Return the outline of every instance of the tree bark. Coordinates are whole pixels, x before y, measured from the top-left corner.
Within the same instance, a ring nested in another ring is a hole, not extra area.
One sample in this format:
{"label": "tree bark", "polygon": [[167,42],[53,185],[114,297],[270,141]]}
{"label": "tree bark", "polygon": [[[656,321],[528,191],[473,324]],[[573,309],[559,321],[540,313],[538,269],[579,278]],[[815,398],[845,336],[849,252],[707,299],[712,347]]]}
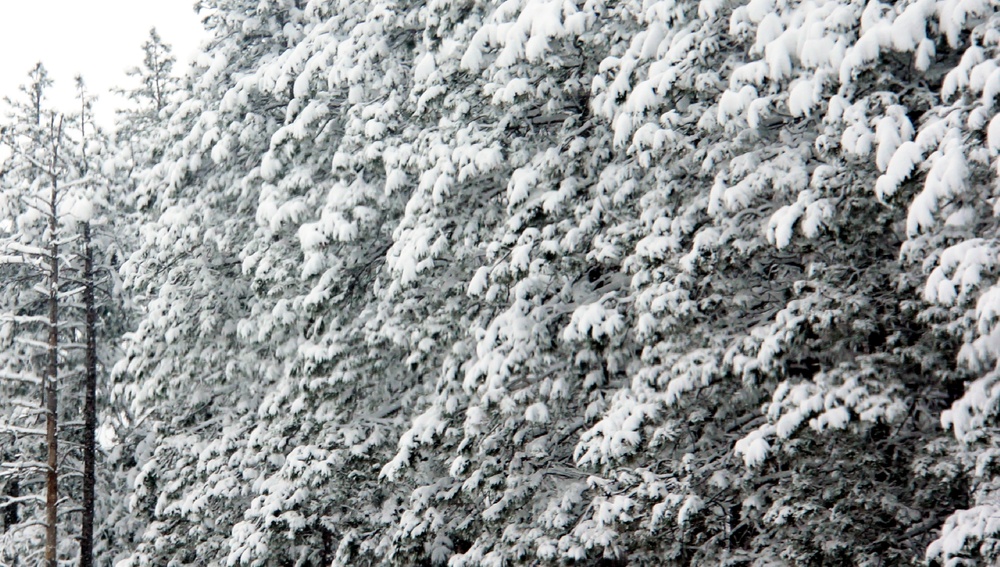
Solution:
{"label": "tree bark", "polygon": [[48,363],[45,379],[46,431],[46,440],[48,449],[47,462],[45,563],[47,567],[57,567],[57,553],[58,449],[57,424],[58,416],[57,382],[58,376],[58,294],[59,288],[58,241],[58,218],[57,214],[58,194],[58,147],[61,136],[62,122],[60,118],[58,131],[53,117],[53,151],[51,168],[49,172],[51,183],[51,195],[49,215],[49,244],[48,248],[49,260],[49,296],[48,300],[49,314]]}
{"label": "tree bark", "polygon": [[93,267],[93,253],[89,220],[83,227],[84,253],[84,298],[86,314],[85,405],[84,411],[85,429],[84,448],[83,509],[80,548],[80,567],[93,567],[93,531],[95,511],[95,485],[97,412],[96,401],[97,365],[96,348],[96,315]]}
{"label": "tree bark", "polygon": [[[20,522],[18,505],[16,501],[12,501],[4,507],[3,512],[4,532]],[[21,496],[20,491],[20,483],[18,477],[13,477],[8,482],[6,494],[11,500],[15,500]]]}

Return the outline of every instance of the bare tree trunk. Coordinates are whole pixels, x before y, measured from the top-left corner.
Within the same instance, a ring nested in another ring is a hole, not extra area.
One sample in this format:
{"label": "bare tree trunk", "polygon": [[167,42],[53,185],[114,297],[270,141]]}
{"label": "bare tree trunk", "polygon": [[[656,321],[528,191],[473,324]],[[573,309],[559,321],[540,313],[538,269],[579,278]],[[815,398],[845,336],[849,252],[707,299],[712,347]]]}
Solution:
{"label": "bare tree trunk", "polygon": [[91,244],[90,221],[83,225],[84,255],[84,299],[86,314],[86,349],[85,406],[84,411],[85,429],[83,447],[84,456],[83,507],[80,547],[80,567],[93,567],[93,532],[95,509],[95,475],[97,412],[96,401],[97,364],[96,353],[96,316],[93,268],[93,252]]}
{"label": "bare tree trunk", "polygon": [[6,494],[12,501],[4,507],[3,512],[4,531],[8,530],[20,521],[18,504],[15,500],[21,496],[20,491],[20,483],[18,477],[12,477],[8,482],[6,490]]}
{"label": "bare tree trunk", "polygon": [[51,197],[49,205],[49,296],[48,301],[49,309],[48,365],[45,378],[46,428],[46,439],[48,450],[47,461],[45,562],[47,567],[57,567],[57,513],[58,491],[58,441],[57,432],[58,410],[57,388],[58,370],[58,302],[59,280],[58,247],[58,218],[57,214],[58,194],[58,147],[61,136],[62,124],[61,118],[58,125],[58,131],[53,117],[53,151],[51,168],[49,172],[51,183]]}
{"label": "bare tree trunk", "polygon": [[[96,315],[93,267],[93,255],[90,220],[88,218],[83,225],[84,264],[83,268],[84,300],[86,327],[83,457],[84,462],[83,481],[83,508],[81,522],[80,546],[79,567],[93,567],[93,532],[95,512],[95,484],[97,411],[96,404]],[[82,77],[77,76],[80,104],[81,150],[83,174],[87,174],[86,143],[87,95]]]}

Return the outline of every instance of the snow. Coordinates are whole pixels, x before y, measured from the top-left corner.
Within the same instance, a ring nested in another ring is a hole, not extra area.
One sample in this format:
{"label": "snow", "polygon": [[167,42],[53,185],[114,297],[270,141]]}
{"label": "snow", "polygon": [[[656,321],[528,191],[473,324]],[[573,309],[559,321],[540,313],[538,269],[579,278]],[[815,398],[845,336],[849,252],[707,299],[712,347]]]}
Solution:
{"label": "snow", "polygon": [[817,431],[821,432],[828,429],[844,429],[850,420],[850,414],[847,408],[843,406],[837,406],[826,411],[810,421],[810,427]]}
{"label": "snow", "polygon": [[768,64],[764,61],[753,61],[755,62],[746,63],[734,69],[730,77],[730,90],[737,91],[744,86],[761,86],[767,76],[768,68]]}
{"label": "snow", "polygon": [[549,422],[549,412],[548,408],[544,402],[537,402],[526,408],[524,416],[525,420],[529,422],[541,424]]}
{"label": "snow", "polygon": [[562,339],[567,342],[582,341],[588,337],[597,341],[613,336],[622,330],[624,326],[624,322],[620,314],[616,311],[607,309],[599,302],[579,307],[573,312],[570,323],[563,329]]}
{"label": "snow", "polygon": [[958,565],[964,562],[962,558],[968,541],[979,542],[995,538],[1000,531],[1000,508],[992,504],[984,504],[965,510],[957,510],[947,519],[942,527],[940,537],[932,542],[927,548],[926,555],[927,560],[938,560],[953,559],[945,564],[950,565]]}
{"label": "snow", "polygon": [[943,144],[944,148],[928,157],[928,161],[931,165],[922,190],[910,203],[907,218],[907,234],[913,236],[932,227],[943,201],[965,193],[968,174],[968,164],[956,132],[952,132]]}
{"label": "snow", "polygon": [[870,154],[874,140],[874,135],[869,128],[865,124],[856,122],[844,130],[841,139],[841,145],[844,152],[854,154],[859,157],[866,157]]}
{"label": "snow", "polygon": [[160,215],[159,222],[165,225],[185,225],[191,222],[192,216],[190,209],[180,206],[175,205],[168,208]]}
{"label": "snow", "polygon": [[725,5],[727,0],[700,0],[698,11],[699,17],[703,19],[712,19],[717,16],[721,8]]}
{"label": "snow", "polygon": [[273,181],[280,172],[283,166],[281,162],[271,151],[263,155],[261,163],[260,170],[262,178],[268,181]]}
{"label": "snow", "polygon": [[503,163],[503,154],[499,149],[491,147],[479,150],[476,154],[474,162],[478,170],[482,173],[486,173],[496,169]]}
{"label": "snow", "polygon": [[940,288],[942,282],[949,281],[953,284],[960,284],[964,291],[963,294],[980,283],[980,274],[985,270],[991,269],[996,263],[996,253],[988,243],[980,239],[971,239],[952,246],[943,251],[938,260],[938,264],[928,276],[924,294],[924,299],[929,302],[943,302],[951,305],[951,300],[943,300],[939,298],[936,290]]}
{"label": "snow", "polygon": [[294,80],[292,92],[295,98],[303,98],[307,96],[310,90],[310,82],[311,76],[307,73],[302,73]]}
{"label": "snow", "polygon": [[[832,533],[851,536],[844,562],[873,556],[857,494],[835,496],[846,515],[833,526],[811,513],[817,497],[775,470],[769,459],[814,481],[829,471],[808,466],[810,444],[841,454],[846,483],[861,467],[873,423],[894,433],[904,453],[931,437],[938,445],[915,465],[924,476],[964,471],[970,509],[980,503],[991,465],[977,478],[969,465],[995,444],[1000,342],[1000,252],[996,238],[1000,125],[993,125],[1000,72],[993,56],[1000,34],[959,0],[861,3],[774,0],[620,3],[513,0],[473,6],[450,0],[430,0],[424,5],[312,2],[292,13],[266,1],[249,17],[220,4],[218,24],[234,26],[212,48],[213,78],[185,96],[196,101],[170,113],[161,160],[133,179],[145,192],[135,215],[149,215],[122,276],[138,320],[114,379],[136,391],[151,436],[140,462],[158,492],[128,480],[137,503],[154,496],[172,522],[137,534],[136,545],[162,564],[171,549],[207,549],[205,561],[295,562],[294,549],[319,549],[318,520],[352,528],[335,534],[338,564],[370,563],[390,551],[400,563],[496,564],[521,560],[583,563],[667,552],[671,543],[651,530],[673,530],[701,543],[705,560],[748,552],[759,564],[797,557],[799,544],[828,551]],[[896,554],[910,528],[957,511],[929,500],[904,512],[882,537]],[[725,548],[729,513],[750,515],[767,523],[768,535],[753,550]],[[941,562],[978,550],[979,519],[972,515],[942,533]],[[156,421],[210,400],[219,424]],[[910,420],[915,391],[955,403],[945,412]],[[186,529],[217,521],[221,556]],[[910,62],[949,77],[945,102]],[[939,59],[941,20],[957,29],[958,45]],[[865,498],[911,497],[878,480]],[[465,517],[470,548],[446,541]],[[375,485],[391,496],[385,502],[362,498]],[[17,195],[3,195],[0,205],[16,209]],[[708,503],[744,503],[742,512]],[[39,219],[25,217],[26,239]]]}
{"label": "snow", "polygon": [[678,511],[677,516],[677,524],[682,527],[691,522],[693,516],[700,511],[701,511],[705,504],[699,496],[695,495],[690,495],[685,500],[683,504]]}
{"label": "snow", "polygon": [[771,106],[771,97],[763,97],[752,101],[747,107],[746,116],[748,126],[755,129],[761,128],[761,119],[770,114]]}
{"label": "snow", "polygon": [[954,48],[959,45],[959,37],[969,18],[985,14],[989,8],[988,0],[943,0],[938,6],[939,26],[947,39],[950,47]]}
{"label": "snow", "polygon": [[852,82],[855,73],[861,68],[874,63],[879,57],[883,48],[890,47],[892,43],[892,27],[888,22],[880,21],[864,31],[856,43],[848,49],[840,66],[839,77],[841,84],[848,84]]}
{"label": "snow", "polygon": [[689,273],[694,272],[698,261],[702,254],[710,251],[717,246],[721,235],[715,228],[704,228],[697,233],[694,238],[690,249],[688,253],[679,259],[679,264],[684,271]]}
{"label": "snow", "polygon": [[507,192],[509,207],[517,206],[525,201],[538,181],[538,175],[535,170],[528,168],[522,168],[513,172],[508,187]]}
{"label": "snow", "polygon": [[914,132],[913,128],[905,114],[905,109],[898,106],[892,106],[886,110],[886,115],[877,122],[875,136],[877,144],[876,159],[876,165],[880,171],[885,172],[891,159],[902,143],[912,140]]}
{"label": "snow", "polygon": [[[641,47],[639,50],[639,58],[646,60],[655,58],[660,46],[663,42],[669,30],[660,22],[654,20],[646,30],[642,32],[636,37],[635,42],[641,40]],[[708,6],[703,5],[699,7],[699,11],[705,7],[710,8],[712,3],[717,0],[708,0]]]}
{"label": "snow", "polygon": [[924,156],[918,143],[911,141],[905,141],[896,148],[884,169],[885,173],[877,179],[875,189],[876,197],[883,202],[895,195],[900,185],[910,177],[917,165],[923,162]]}
{"label": "snow", "polygon": [[969,76],[973,68],[979,64],[984,60],[985,56],[982,49],[977,47],[969,47],[964,53],[958,65],[953,69],[947,73],[942,83],[941,96],[943,100],[948,101],[956,94],[958,90],[968,86],[970,80]]}
{"label": "snow", "polygon": [[641,439],[641,427],[644,422],[657,414],[655,404],[638,400],[630,392],[619,391],[615,395],[608,410],[596,424],[582,435],[574,451],[574,458],[579,465],[607,463],[622,459],[632,454],[639,448]]}
{"label": "snow", "polygon": [[772,215],[767,228],[767,235],[768,241],[775,245],[779,250],[787,247],[791,240],[795,224],[801,217],[805,210],[804,204],[800,202],[782,207]]}
{"label": "snow", "polygon": [[300,244],[304,250],[310,251],[315,250],[326,244],[329,240],[327,235],[325,235],[319,222],[301,224],[298,233],[298,237]]}
{"label": "snow", "polygon": [[988,59],[975,65],[971,70],[969,74],[968,90],[973,94],[981,94],[992,76],[999,68],[996,62],[991,59]]}
{"label": "snow", "polygon": [[512,271],[516,272],[527,273],[531,261],[531,253],[534,247],[534,242],[529,242],[524,244],[516,246],[511,250],[509,264]]}
{"label": "snow", "polygon": [[626,102],[624,108],[626,111],[638,114],[644,113],[647,109],[659,106],[660,98],[656,93],[654,89],[651,81],[643,81],[636,85]]}
{"label": "snow", "polygon": [[432,443],[436,437],[443,432],[445,422],[442,418],[439,408],[433,407],[414,419],[409,428],[401,437],[399,441],[399,449],[396,457],[383,466],[378,477],[393,481],[408,464],[409,458],[413,450],[419,445]]}
{"label": "snow", "polygon": [[770,13],[765,16],[757,26],[756,41],[752,48],[752,52],[759,53],[763,52],[769,44],[773,43],[784,33],[785,29],[778,14],[776,13]]}
{"label": "snow", "polygon": [[828,199],[819,199],[807,205],[803,216],[800,222],[800,228],[804,236],[809,239],[813,239],[818,237],[822,228],[828,225],[829,221],[834,217],[835,209],[833,203]]}
{"label": "snow", "polygon": [[414,68],[413,73],[413,80],[417,83],[424,83],[429,79],[436,69],[436,64],[435,59],[432,53],[429,52],[424,54]]}
{"label": "snow", "polygon": [[802,43],[798,56],[803,66],[807,68],[816,69],[827,67],[839,67],[845,48],[842,41],[835,41],[833,37],[819,35],[819,31],[811,33],[806,32],[806,38]]}
{"label": "snow", "polygon": [[805,417],[801,410],[796,409],[787,413],[780,418],[777,423],[775,429],[775,433],[779,438],[786,439],[790,437],[801,425]]}
{"label": "snow", "polygon": [[491,268],[486,266],[479,267],[471,280],[467,291],[468,295],[475,297],[480,296],[486,289],[488,285],[488,278]]}
{"label": "snow", "polygon": [[746,13],[751,22],[758,24],[764,20],[769,14],[773,13],[775,9],[775,5],[773,0],[750,0],[746,6]]}
{"label": "snow", "polygon": [[891,26],[891,35],[893,49],[899,52],[913,52],[926,38],[927,21],[933,5],[930,0],[921,0],[906,7],[900,15],[896,17]]}
{"label": "snow", "polygon": [[226,134],[212,147],[210,156],[214,164],[220,164],[232,157],[232,147],[234,143],[232,136]]}
{"label": "snow", "polygon": [[921,40],[914,55],[914,65],[917,70],[921,72],[925,72],[928,70],[936,55],[936,48],[933,41],[925,38],[926,39]]}
{"label": "snow", "polygon": [[1000,115],[996,115],[993,119],[990,120],[987,132],[987,145],[992,155],[996,156],[1000,154]]}
{"label": "snow", "polygon": [[747,438],[741,439],[735,443],[734,453],[743,458],[744,464],[747,468],[752,468],[761,464],[767,457],[772,448],[763,435],[758,435],[751,438]]}
{"label": "snow", "polygon": [[813,80],[797,80],[792,86],[788,98],[788,107],[791,114],[796,117],[808,116],[819,101],[819,95],[817,87]]}
{"label": "snow", "polygon": [[86,198],[80,198],[74,202],[70,210],[70,215],[79,222],[91,222],[94,214],[94,207],[92,202]]}
{"label": "snow", "polygon": [[792,62],[791,55],[788,44],[794,41],[792,34],[783,34],[782,37],[767,44],[765,48],[765,60],[768,64],[769,70],[769,78],[773,81],[779,81],[791,74],[792,68]]}
{"label": "snow", "polygon": [[514,78],[508,82],[505,86],[498,88],[493,95],[493,104],[497,105],[502,104],[512,104],[517,97],[529,92],[530,86],[526,79],[522,78]]}
{"label": "snow", "polygon": [[977,214],[974,208],[970,207],[963,207],[951,213],[945,220],[944,225],[950,227],[964,228],[973,226],[977,218]]}

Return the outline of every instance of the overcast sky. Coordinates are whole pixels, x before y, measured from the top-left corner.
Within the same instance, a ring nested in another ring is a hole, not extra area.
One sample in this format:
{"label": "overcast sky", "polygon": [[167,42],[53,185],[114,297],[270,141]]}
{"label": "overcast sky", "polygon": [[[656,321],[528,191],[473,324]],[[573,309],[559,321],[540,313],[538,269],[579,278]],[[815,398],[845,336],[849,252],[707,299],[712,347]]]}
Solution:
{"label": "overcast sky", "polygon": [[141,44],[147,39],[150,28],[155,26],[163,39],[173,47],[180,65],[188,62],[205,36],[193,7],[196,0],[0,0],[0,96],[14,96],[35,63],[41,61],[48,69],[55,82],[54,98],[60,105],[68,105],[73,96],[73,76],[82,74],[90,91],[104,99],[96,109],[102,124],[111,125],[114,101],[104,93],[113,86],[126,84],[125,69],[139,65],[142,59]]}

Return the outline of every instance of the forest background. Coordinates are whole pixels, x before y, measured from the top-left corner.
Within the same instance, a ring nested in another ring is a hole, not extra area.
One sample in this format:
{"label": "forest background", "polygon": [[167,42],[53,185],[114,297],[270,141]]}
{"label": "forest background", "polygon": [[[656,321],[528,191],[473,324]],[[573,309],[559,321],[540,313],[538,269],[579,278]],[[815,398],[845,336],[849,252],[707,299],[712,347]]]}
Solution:
{"label": "forest background", "polygon": [[[0,179],[0,565],[48,564],[151,565],[808,565],[989,564],[999,562],[1000,197],[1000,16],[991,0],[906,0],[890,4],[841,0],[505,0],[203,0],[196,6],[209,38],[191,71],[174,75],[169,47],[152,34],[113,134],[94,124],[86,84],[79,84],[77,111],[59,112],[48,103],[45,68],[33,68],[1,129],[7,156]],[[96,431],[100,433],[89,480],[85,458]]]}

